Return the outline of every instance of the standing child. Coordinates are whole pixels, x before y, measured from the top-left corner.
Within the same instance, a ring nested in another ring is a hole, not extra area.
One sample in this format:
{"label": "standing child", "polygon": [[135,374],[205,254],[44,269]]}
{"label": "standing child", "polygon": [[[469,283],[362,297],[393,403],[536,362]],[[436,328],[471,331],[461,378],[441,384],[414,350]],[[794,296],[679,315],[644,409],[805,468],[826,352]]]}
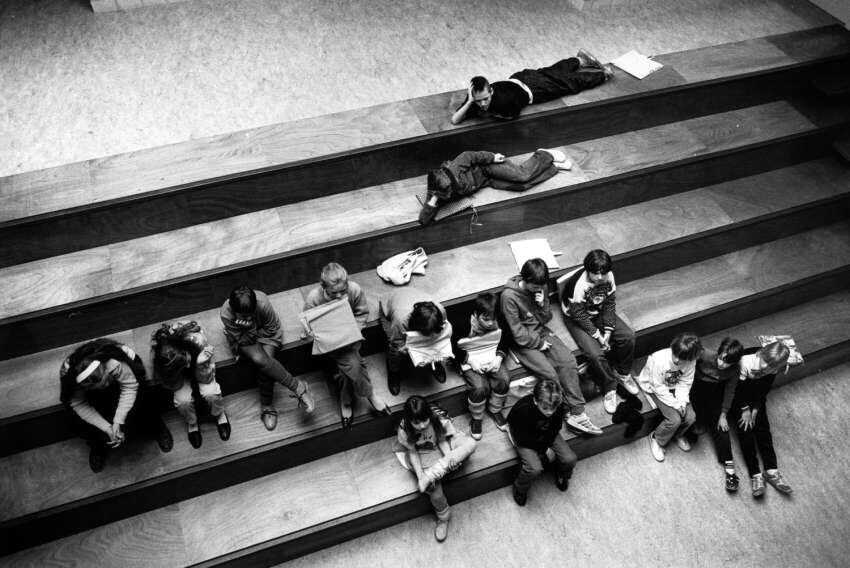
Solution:
{"label": "standing child", "polygon": [[[327,354],[335,363],[339,371],[340,403],[340,414],[343,428],[349,428],[353,415],[352,402],[351,398],[352,392],[358,396],[366,398],[375,410],[385,413],[390,412],[387,404],[375,395],[365,361],[360,353],[361,341],[338,349]],[[357,283],[349,280],[347,270],[337,263],[331,262],[321,269],[320,285],[312,289],[307,295],[304,306],[305,310],[343,298],[348,300],[358,326],[362,329],[368,320],[369,310],[365,294]]]}
{"label": "standing child", "polygon": [[602,434],[602,430],[591,422],[585,411],[585,401],[580,388],[576,361],[572,353],[546,325],[552,318],[549,297],[549,270],[542,258],[535,258],[524,262],[519,275],[509,279],[501,295],[501,311],[512,339],[516,356],[529,372],[538,377],[557,381],[562,388],[569,413],[566,421],[567,425],[581,432],[596,435]]}
{"label": "standing child", "polygon": [[[604,408],[610,415],[615,413],[617,406],[616,386],[619,381],[632,394],[638,394],[639,389],[630,372],[634,357],[635,335],[628,325],[616,314],[615,285],[612,259],[605,250],[597,249],[589,252],[584,259],[583,266],[567,276],[563,289],[561,307],[566,317],[565,321],[567,329],[578,346],[587,357],[592,370],[591,376],[599,382],[604,396]],[[613,369],[607,357],[613,359]]]}
{"label": "standing child", "polygon": [[671,439],[675,437],[677,445],[686,452],[691,450],[691,445],[683,435],[694,423],[695,415],[689,399],[689,392],[694,379],[695,363],[702,350],[699,338],[693,333],[680,333],[674,337],[669,348],[657,351],[650,355],[639,377],[640,384],[662,414],[663,420],[648,437],[652,456],[661,463],[665,458],[665,448]]}
{"label": "standing child", "polygon": [[446,539],[450,515],[450,508],[443,490],[441,480],[449,473],[460,467],[464,460],[475,450],[475,441],[455,429],[449,416],[439,407],[429,405],[425,398],[418,396],[410,396],[404,405],[403,416],[398,428],[394,450],[406,468],[413,471],[417,479],[419,491],[428,495],[437,516],[435,531],[435,537],[440,543]]}
{"label": "standing child", "polygon": [[555,455],[556,476],[555,481],[559,490],[566,491],[578,457],[560,434],[566,410],[563,401],[563,394],[558,383],[549,379],[541,379],[535,386],[533,393],[522,398],[513,406],[508,416],[510,430],[521,464],[521,469],[513,485],[513,496],[517,504],[523,507],[526,503],[528,490],[533,479],[539,476],[543,470],[543,460],[548,448],[552,448]]}
{"label": "standing child", "polygon": [[709,431],[712,437],[718,461],[723,465],[725,473],[725,489],[730,492],[736,492],[739,486],[739,479],[736,473],[732,450],[727,416],[731,407],[739,376],[739,363],[743,354],[743,345],[735,339],[726,336],[721,342],[716,352],[704,349],[697,361],[695,372],[695,378],[690,394],[697,421],[701,422]]}
{"label": "standing child", "polygon": [[[792,489],[779,472],[767,412],[766,397],[772,386],[778,372],[786,368],[790,354],[789,347],[778,341],[766,345],[753,354],[743,356],[740,363],[739,383],[733,407],[736,413],[736,427],[741,448],[751,481],[752,495],[756,498],[763,497],[765,488],[765,480],[780,492],[787,495],[792,493]],[[760,453],[765,471],[763,475],[758,458]]]}
{"label": "standing child", "polygon": [[222,306],[220,316],[229,345],[235,356],[247,358],[259,371],[258,382],[261,407],[261,419],[267,430],[274,430],[277,424],[278,413],[273,403],[275,383],[282,384],[294,393],[294,396],[307,413],[311,413],[315,407],[315,402],[306,383],[293,377],[277,359],[276,355],[283,345],[283,335],[279,318],[266,294],[260,291],[256,291],[246,286],[240,286],[232,291],[229,297]]}
{"label": "standing child", "polygon": [[208,405],[211,416],[216,419],[219,436],[222,440],[229,440],[231,428],[224,410],[221,388],[215,379],[214,348],[209,343],[203,329],[194,321],[179,321],[171,324],[164,324],[152,334],[152,355],[154,372],[161,385],[173,394],[173,403],[187,424],[188,438],[193,447],[198,448],[203,444],[193,397],[193,380],[197,385],[199,393]]}
{"label": "standing child", "polygon": [[[485,406],[499,429],[505,429],[506,422],[501,412],[505,404],[509,387],[510,379],[508,371],[503,365],[504,354],[493,347],[493,359],[483,362],[474,357],[468,357],[466,363],[462,365],[464,379],[467,383],[468,405],[471,417],[470,430],[473,439],[480,440],[482,436],[482,422]],[[470,320],[470,329],[469,338],[481,338],[488,334],[493,335],[496,344],[501,334],[497,321],[497,296],[492,293],[482,293],[476,298]]]}

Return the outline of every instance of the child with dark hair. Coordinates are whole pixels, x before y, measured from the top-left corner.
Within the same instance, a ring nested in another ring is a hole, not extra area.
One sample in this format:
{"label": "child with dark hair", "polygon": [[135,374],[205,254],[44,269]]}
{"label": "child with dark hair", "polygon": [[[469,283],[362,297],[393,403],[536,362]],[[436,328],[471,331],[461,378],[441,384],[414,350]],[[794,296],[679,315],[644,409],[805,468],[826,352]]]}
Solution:
{"label": "child with dark hair", "polygon": [[172,436],[151,399],[139,388],[147,376],[140,357],[129,347],[108,338],[100,338],[86,343],[76,348],[63,362],[60,368],[60,400],[74,415],[74,427],[90,447],[89,464],[92,470],[97,473],[103,469],[108,451],[121,445],[127,433],[138,433],[155,438],[162,452],[169,452],[173,446]]}
{"label": "child with dark hair", "polygon": [[294,378],[275,357],[283,345],[283,335],[279,318],[266,294],[252,289],[246,286],[240,286],[232,291],[220,310],[220,318],[224,326],[224,332],[232,351],[237,358],[245,358],[259,370],[258,382],[261,407],[261,419],[267,430],[274,430],[277,424],[278,412],[274,405],[274,384],[279,383],[293,392],[293,397],[298,399],[298,404],[309,414],[315,409],[315,402],[306,382]]}
{"label": "child with dark hair", "polygon": [[[565,316],[566,327],[577,345],[587,357],[592,370],[591,376],[597,381],[604,395],[604,408],[610,414],[614,414],[618,404],[616,388],[619,381],[632,395],[640,391],[630,372],[634,357],[635,335],[628,325],[616,314],[616,287],[612,270],[613,264],[611,257],[603,250],[597,249],[589,252],[584,259],[583,266],[566,276],[561,297],[561,308]],[[613,368],[608,359],[613,359]]]}
{"label": "child with dark hair", "polygon": [[[452,329],[451,323],[446,319],[446,312],[442,305],[424,292],[408,287],[395,290],[386,298],[382,298],[379,304],[379,314],[383,328],[388,340],[387,364],[388,386],[391,394],[396,395],[400,392],[401,376],[403,372],[412,370],[411,359],[406,355],[407,332],[417,332],[435,344],[440,343],[451,337]],[[444,383],[446,379],[445,369],[442,362],[437,361],[431,366],[420,367],[439,383]]]}
{"label": "child with dark hair", "polygon": [[192,446],[197,449],[203,444],[193,397],[193,380],[197,386],[200,396],[205,400],[211,416],[216,419],[219,436],[222,440],[229,440],[231,428],[224,410],[221,389],[215,378],[214,348],[209,342],[202,328],[194,321],[179,321],[171,324],[165,323],[152,333],[152,358],[155,377],[164,388],[173,393],[173,403],[187,424],[188,438]]}
{"label": "child with dark hair", "polygon": [[437,518],[434,537],[441,542],[446,539],[450,512],[450,508],[443,490],[441,480],[452,471],[458,469],[475,448],[475,441],[455,429],[448,414],[436,405],[430,405],[427,400],[419,396],[410,396],[404,405],[403,416],[398,428],[394,451],[404,466],[416,475],[419,492],[427,494],[434,508]]}
{"label": "child with dark hair", "polygon": [[[502,364],[505,354],[493,347],[493,358],[485,362],[480,361],[475,357],[468,357],[462,368],[464,378],[467,384],[468,406],[471,417],[470,430],[473,439],[478,440],[482,438],[482,423],[485,407],[499,429],[504,429],[506,422],[501,412],[505,404],[509,388],[510,378],[507,370]],[[502,335],[497,320],[497,296],[492,293],[482,293],[476,298],[470,318],[470,329],[469,338],[481,338],[488,334],[492,334],[496,344]]]}
{"label": "child with dark hair", "polygon": [[[765,480],[780,492],[787,495],[792,493],[792,488],[784,479],[779,470],[767,413],[766,398],[775,380],[777,372],[787,369],[790,350],[784,343],[777,341],[766,345],[753,354],[745,355],[741,358],[739,381],[733,408],[736,413],[736,429],[747,469],[751,479],[752,496],[756,498],[763,497],[765,488]],[[760,454],[764,467],[764,475],[759,462]]]}
{"label": "child with dark hair", "polygon": [[724,468],[726,491],[735,492],[739,486],[739,479],[736,473],[729,432],[728,416],[738,383],[739,365],[744,349],[740,342],[730,337],[725,337],[721,342],[716,352],[704,349],[696,363],[695,379],[690,392],[690,398],[695,412],[696,420],[704,425],[711,435],[718,460]]}
{"label": "child with dark hair", "polygon": [[[353,418],[352,394],[366,398],[376,411],[389,414],[389,406],[374,393],[366,362],[360,352],[362,341],[351,344],[326,354],[337,365],[340,393],[340,414],[343,428],[348,428]],[[304,311],[343,298],[347,299],[358,326],[362,329],[368,320],[369,312],[365,293],[357,283],[349,280],[347,271],[338,263],[332,262],[323,267],[320,277],[320,285],[312,289],[307,295],[304,305]]]}
{"label": "child with dark hair", "polygon": [[558,383],[549,379],[541,379],[535,386],[533,393],[522,398],[513,406],[508,415],[508,422],[512,438],[521,463],[521,469],[513,485],[513,496],[517,504],[523,507],[526,503],[528,491],[532,481],[542,473],[545,454],[550,447],[554,452],[556,472],[555,483],[559,490],[566,491],[578,457],[560,434],[566,412],[563,402],[563,394]]}
{"label": "child with dark hair", "polygon": [[662,421],[649,436],[649,442],[652,455],[659,463],[665,459],[665,447],[673,437],[682,451],[690,451],[691,447],[684,434],[694,424],[695,416],[689,397],[690,389],[694,379],[696,361],[702,351],[700,340],[694,333],[680,333],[674,337],[669,347],[652,353],[648,358],[638,380],[643,389],[652,400],[663,416]]}
{"label": "child with dark hair", "polygon": [[564,153],[556,149],[539,149],[522,163],[516,163],[505,159],[505,155],[484,151],[465,151],[452,160],[443,162],[439,168],[428,172],[426,200],[419,215],[419,224],[426,225],[434,219],[439,208],[449,202],[472,194],[486,186],[509,191],[524,191],[552,177],[561,169],[569,170],[572,166]]}
{"label": "child with dark hair", "polygon": [[572,353],[546,325],[552,318],[549,297],[549,275],[548,268],[542,259],[536,258],[524,262],[519,276],[509,279],[501,296],[501,311],[510,334],[516,356],[529,372],[538,377],[557,381],[562,387],[569,412],[566,421],[567,425],[583,433],[598,435],[603,432],[591,422],[585,411],[585,401],[580,387],[576,361]]}

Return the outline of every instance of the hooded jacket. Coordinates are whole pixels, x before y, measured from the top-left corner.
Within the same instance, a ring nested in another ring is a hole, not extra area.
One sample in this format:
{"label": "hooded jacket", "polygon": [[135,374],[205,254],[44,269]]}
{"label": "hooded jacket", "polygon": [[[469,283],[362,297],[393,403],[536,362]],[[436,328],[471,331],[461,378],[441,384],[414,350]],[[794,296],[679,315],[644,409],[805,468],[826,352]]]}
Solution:
{"label": "hooded jacket", "polygon": [[544,334],[551,331],[544,325],[552,319],[550,307],[548,284],[543,291],[544,297],[543,306],[538,305],[534,300],[534,296],[521,287],[522,278],[517,275],[508,280],[504,289],[501,294],[500,303],[501,311],[506,327],[514,341],[519,347],[533,349],[540,349],[545,341]]}

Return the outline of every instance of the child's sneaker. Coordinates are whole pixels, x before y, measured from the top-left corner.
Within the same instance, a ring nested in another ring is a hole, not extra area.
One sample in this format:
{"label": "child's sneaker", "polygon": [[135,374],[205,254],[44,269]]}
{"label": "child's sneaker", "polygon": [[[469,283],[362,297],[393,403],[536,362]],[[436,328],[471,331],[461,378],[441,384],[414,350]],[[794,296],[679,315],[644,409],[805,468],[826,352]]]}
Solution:
{"label": "child's sneaker", "polygon": [[765,490],[765,483],[763,475],[761,473],[753,475],[751,479],[752,496],[755,498],[760,498],[764,496]]}
{"label": "child's sneaker", "polygon": [[648,438],[650,447],[651,453],[654,459],[659,462],[663,462],[665,458],[665,448],[658,443],[655,438],[654,433],[651,433]]}
{"label": "child's sneaker", "polygon": [[437,519],[435,529],[435,537],[438,542],[446,541],[450,516],[450,510],[448,506],[444,511],[436,511]]}
{"label": "child's sneaker", "polygon": [[620,381],[629,393],[633,395],[637,395],[640,391],[639,387],[631,374],[632,373],[621,374],[617,371],[617,375]]}
{"label": "child's sneaker", "polygon": [[303,386],[302,392],[289,396],[292,398],[296,398],[298,402],[298,407],[303,408],[306,413],[309,414],[313,412],[315,408],[315,400],[313,396],[310,392],[308,384],[305,382],[301,381],[299,385],[299,389]]}
{"label": "child's sneaker", "polygon": [[478,419],[472,418],[470,422],[470,432],[473,439],[477,441],[482,439],[482,420]]}
{"label": "child's sneaker", "polygon": [[676,437],[676,441],[677,445],[682,451],[686,452],[690,452],[692,448],[691,444],[684,435]]}
{"label": "child's sneaker", "polygon": [[604,399],[603,404],[606,412],[613,415],[616,411],[617,405],[618,404],[616,390],[611,390],[604,395]]}
{"label": "child's sneaker", "polygon": [[766,480],[769,483],[777,490],[782,493],[787,495],[793,492],[791,486],[786,483],[778,470],[774,470],[776,473],[771,473],[769,469],[765,474]]}
{"label": "child's sneaker", "polygon": [[491,418],[499,430],[503,431],[507,431],[507,422],[503,415],[501,411],[500,412],[490,413]]}
{"label": "child's sneaker", "polygon": [[537,151],[542,151],[547,153],[552,156],[553,162],[558,163],[562,163],[567,161],[567,156],[562,150],[554,149],[541,148]]}
{"label": "child's sneaker", "polygon": [[593,435],[600,435],[604,432],[592,423],[586,413],[578,415],[571,414],[567,417],[566,422],[567,426],[572,428],[580,432]]}
{"label": "child's sneaker", "polygon": [[738,476],[734,473],[729,473],[728,470],[725,474],[725,490],[731,493],[737,492],[739,485],[740,480]]}

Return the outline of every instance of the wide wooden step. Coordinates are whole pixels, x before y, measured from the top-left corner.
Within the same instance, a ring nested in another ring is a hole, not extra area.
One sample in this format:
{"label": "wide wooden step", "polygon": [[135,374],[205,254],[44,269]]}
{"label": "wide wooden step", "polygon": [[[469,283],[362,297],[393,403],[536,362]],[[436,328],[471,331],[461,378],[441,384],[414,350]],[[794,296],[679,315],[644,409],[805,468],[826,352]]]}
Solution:
{"label": "wide wooden step", "polygon": [[[276,433],[266,433],[257,418],[259,409],[255,393],[248,391],[227,397],[227,408],[233,408],[234,443],[212,443],[212,450],[194,451],[179,434],[175,450],[162,456],[153,445],[125,450],[135,458],[121,463],[120,469],[68,488],[66,480],[91,478],[85,458],[85,444],[75,439],[14,454],[1,460],[9,481],[26,478],[26,484],[15,480],[16,491],[7,493],[0,515],[0,529],[11,546],[33,544],[92,526],[220,488],[273,471],[351,449],[385,435],[390,421],[363,417],[352,432],[338,432],[336,399],[314,379],[311,383],[320,400],[316,415],[306,418],[286,404],[285,420]],[[812,298],[843,290],[830,305],[835,322],[850,321],[850,304],[846,298],[850,261],[850,222],[845,221],[620,285],[620,311],[638,332],[638,354],[644,355],[665,345],[676,331],[689,329],[704,335]],[[397,411],[409,394],[429,394],[445,402],[452,411],[462,407],[465,397],[461,379],[454,374],[446,385],[405,384],[398,398],[387,394],[383,362],[373,358],[378,393],[390,400]],[[553,329],[572,346],[559,316],[553,319]],[[169,420],[176,432],[182,432],[178,417],[172,414]],[[61,472],[44,466],[49,463],[63,463]],[[813,251],[822,252],[814,261]],[[764,267],[782,267],[771,271]]]}
{"label": "wide wooden step", "polygon": [[[832,129],[850,119],[850,109],[812,105],[803,101],[781,101],[565,147],[577,162],[574,171],[563,173],[523,195],[495,191],[481,192],[478,211],[481,226],[471,231],[468,220],[460,215],[422,230],[412,219],[419,207],[406,181],[263,212],[258,219],[250,215],[20,265],[0,270],[4,294],[0,298],[0,360],[81,340],[94,333],[102,335],[213,307],[234,287],[248,281],[272,293],[305,285],[314,280],[322,265],[331,259],[342,259],[352,272],[368,269],[395,252],[423,245],[432,253],[534,227],[538,227],[679,191],[801,161],[827,152]],[[322,221],[304,223],[305,216]]]}
{"label": "wide wooden step", "polygon": [[[555,249],[563,251],[560,261],[565,268],[554,273],[556,277],[578,264],[589,247],[603,247],[615,256],[618,282],[621,286],[633,280],[798,232],[834,218],[846,218],[850,207],[850,169],[830,157],[721,184],[677,194],[577,220],[432,255],[428,276],[415,278],[413,285],[423,287],[448,306],[449,316],[459,330],[466,324],[471,297],[481,290],[498,290],[516,270],[507,242],[526,237],[547,237]],[[0,437],[3,441],[0,455],[57,441],[69,435],[67,415],[58,404],[57,369],[73,345],[0,362]],[[315,371],[318,360],[310,356],[310,344],[298,338],[300,328],[297,319],[306,289],[297,289],[271,296],[281,316],[287,344],[282,359],[294,373]],[[216,348],[218,380],[226,394],[254,387],[255,374],[248,366],[236,365],[220,330],[217,309],[183,316],[202,323]],[[370,272],[352,275],[362,285],[370,301],[371,321],[366,330],[365,352],[374,354],[385,349],[385,339],[377,324],[377,300],[393,290]],[[153,325],[119,333],[113,337],[133,347],[144,358],[150,372],[148,345]]]}
{"label": "wide wooden step", "polygon": [[[273,474],[228,487],[77,534],[7,556],[3,559],[15,565],[42,565],[68,558],[88,566],[109,566],[119,562],[128,549],[143,555],[148,565],[272,565],[429,512],[427,500],[416,492],[412,475],[401,468],[390,451],[392,437],[387,438]],[[795,336],[807,362],[779,380],[778,384],[810,375],[846,358],[850,352],[850,292],[844,291],[807,302],[702,338],[708,348],[714,348],[722,336],[732,333],[749,345],[755,342],[748,334],[789,333]],[[516,459],[507,437],[486,420],[483,439],[463,468],[444,483],[451,503],[460,501],[508,484],[516,473]],[[581,459],[631,441],[623,437],[624,425],[609,425],[599,399],[588,403],[588,411],[595,422],[604,426],[604,435],[585,439],[567,433],[569,442]],[[644,435],[657,419],[657,413],[644,404],[645,425],[638,437]],[[455,417],[456,426],[466,430],[467,416]],[[199,522],[199,519],[216,519],[215,523]]]}
{"label": "wide wooden step", "polygon": [[172,230],[236,215],[414,176],[468,148],[487,148],[510,155],[530,151],[537,147],[574,142],[775,100],[808,90],[812,78],[837,75],[850,54],[850,34],[838,25],[825,27],[657,56],[665,68],[640,82],[617,69],[615,79],[598,88],[526,109],[519,120],[501,123],[472,121],[456,127],[449,124],[449,116],[465,95],[463,90],[232,133],[0,178],[0,241],[9,244],[0,253],[1,267]]}

